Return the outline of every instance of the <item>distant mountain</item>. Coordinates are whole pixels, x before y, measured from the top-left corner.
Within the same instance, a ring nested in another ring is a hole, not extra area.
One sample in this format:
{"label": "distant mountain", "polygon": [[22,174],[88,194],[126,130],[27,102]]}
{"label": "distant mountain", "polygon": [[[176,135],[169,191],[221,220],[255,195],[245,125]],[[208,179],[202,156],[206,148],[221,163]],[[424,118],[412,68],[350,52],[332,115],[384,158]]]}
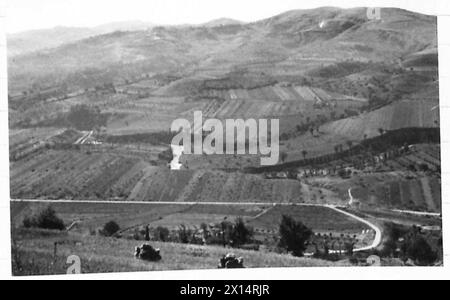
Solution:
{"label": "distant mountain", "polygon": [[72,43],[87,38],[116,31],[129,31],[144,30],[152,27],[155,25],[139,21],[131,21],[129,22],[118,22],[101,25],[97,27],[91,28],[63,27],[57,27],[50,29],[35,30],[12,34],[8,35],[7,39],[8,45],[8,56],[13,56],[57,47],[67,43]]}
{"label": "distant mountain", "polygon": [[152,23],[140,21],[126,21],[122,22],[117,22],[109,23],[95,27],[94,29],[97,33],[98,34],[105,34],[110,33],[116,31],[135,31],[151,29],[152,28],[157,25]]}
{"label": "distant mountain", "polygon": [[[54,30],[54,39],[47,34],[46,46],[51,42],[61,45],[56,48],[11,58],[9,62],[10,87],[19,91],[34,84],[54,84],[65,83],[79,87],[85,87],[147,73],[161,73],[174,72],[186,74],[209,72],[224,74],[237,69],[264,73],[279,76],[296,76],[310,73],[321,74],[330,70],[349,76],[353,69],[363,72],[372,62],[394,66],[407,59],[424,63],[437,61],[437,18],[394,8],[383,8],[381,20],[369,20],[365,8],[348,9],[328,8],[320,9],[291,11],[271,18],[248,24],[226,19],[218,20],[194,27],[155,27],[150,30],[126,32],[116,32],[77,41],[73,39],[98,34],[98,28],[66,35],[61,34],[64,30]],[[325,68],[329,65],[352,61],[349,74],[348,65],[339,65],[334,68]],[[30,34],[28,39],[23,39],[23,43],[31,43],[39,38]],[[116,25],[100,30],[104,33],[125,25]],[[9,52],[16,51],[10,42]],[[357,78],[366,78],[368,74],[363,74]],[[428,55],[424,60],[419,57],[424,54]]]}
{"label": "distant mountain", "polygon": [[242,25],[245,23],[237,20],[226,18],[221,18],[219,19],[213,20],[209,22],[202,24],[199,26],[208,27],[215,27],[231,25]]}

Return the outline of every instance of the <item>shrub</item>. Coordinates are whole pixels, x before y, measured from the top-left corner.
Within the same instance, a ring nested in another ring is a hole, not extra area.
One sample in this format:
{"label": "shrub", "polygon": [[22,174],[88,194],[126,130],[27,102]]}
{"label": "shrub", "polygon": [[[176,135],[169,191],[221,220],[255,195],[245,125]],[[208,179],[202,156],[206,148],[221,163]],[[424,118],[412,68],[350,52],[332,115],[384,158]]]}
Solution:
{"label": "shrub", "polygon": [[407,257],[413,260],[420,265],[429,265],[433,263],[438,259],[438,255],[434,252],[432,248],[425,239],[424,237],[420,236],[415,236],[406,242],[404,249],[406,250]]}
{"label": "shrub", "polygon": [[280,238],[279,247],[285,249],[289,252],[292,252],[293,256],[302,257],[306,248],[306,244],[307,242],[313,234],[312,230],[307,227],[303,223],[295,221],[292,217],[287,216],[283,216],[279,231],[280,233]]}
{"label": "shrub", "polygon": [[117,222],[111,221],[104,225],[104,226],[101,232],[103,236],[110,237],[114,235],[119,232],[120,228],[120,226],[116,223]]}
{"label": "shrub", "polygon": [[24,218],[23,224],[25,228],[38,228],[52,230],[64,230],[65,228],[64,222],[57,216],[55,210],[50,206],[30,218]]}

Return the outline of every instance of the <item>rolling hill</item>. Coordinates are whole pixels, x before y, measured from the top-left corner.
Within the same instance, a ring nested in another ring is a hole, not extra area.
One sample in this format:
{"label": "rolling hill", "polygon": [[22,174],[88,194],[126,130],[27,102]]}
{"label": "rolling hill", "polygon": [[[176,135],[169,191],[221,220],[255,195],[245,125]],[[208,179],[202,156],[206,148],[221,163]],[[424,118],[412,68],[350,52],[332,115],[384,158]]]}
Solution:
{"label": "rolling hill", "polygon": [[222,26],[172,27],[156,27],[149,31],[117,32],[70,43],[44,52],[28,54],[10,59],[9,66],[11,91],[19,91],[31,87],[32,83],[42,85],[66,83],[77,88],[116,80],[120,78],[144,73],[177,72],[188,76],[194,73],[206,73],[214,71],[224,74],[235,68],[242,68],[279,75],[304,73],[309,70],[341,61],[352,60],[363,62],[374,61],[388,63],[397,63],[405,57],[431,49],[436,48],[437,32],[437,21],[435,17],[422,15],[402,10],[389,8],[383,9],[382,21],[367,20],[365,8],[345,10],[334,8],[320,8],[322,9],[293,11],[268,19],[248,24],[239,24],[228,22]]}
{"label": "rolling hill", "polygon": [[130,31],[145,30],[154,26],[153,24],[137,21],[131,21],[127,22],[118,22],[101,25],[93,28],[63,27],[57,27],[50,29],[45,29],[29,31],[11,34],[7,35],[8,51],[8,56],[11,57],[18,55],[23,55],[32,52],[54,48],[67,43],[73,43],[87,38],[109,33],[116,31]]}
{"label": "rolling hill", "polygon": [[[165,169],[158,155],[167,150],[167,145],[153,145],[144,139],[128,139],[134,135],[166,132],[173,120],[181,117],[191,119],[194,110],[202,110],[206,117],[223,118],[280,118],[281,150],[287,157],[285,163],[336,153],[336,145],[359,144],[364,140],[378,137],[383,132],[409,128],[439,129],[439,102],[437,38],[437,18],[393,8],[382,9],[382,20],[368,20],[365,9],[320,8],[292,11],[254,23],[244,23],[221,19],[197,26],[157,26],[147,30],[119,31],[70,42],[53,48],[13,57],[9,61],[10,94],[29,92],[25,97],[10,97],[11,142],[12,148],[11,187],[14,198],[125,199],[140,201],[231,201],[316,202],[343,203],[338,194],[313,188],[294,179],[270,180],[261,176],[239,173],[244,169],[259,164],[258,157],[236,157],[200,156],[183,158],[187,169],[175,175]],[[56,136],[67,124],[62,123],[71,107],[76,105],[96,106],[108,118],[107,123],[100,130],[105,142],[92,150],[78,149],[69,144],[42,151],[50,137],[37,127],[51,127]],[[50,98],[40,97],[40,90],[62,89],[65,94],[77,90],[76,95]]]}

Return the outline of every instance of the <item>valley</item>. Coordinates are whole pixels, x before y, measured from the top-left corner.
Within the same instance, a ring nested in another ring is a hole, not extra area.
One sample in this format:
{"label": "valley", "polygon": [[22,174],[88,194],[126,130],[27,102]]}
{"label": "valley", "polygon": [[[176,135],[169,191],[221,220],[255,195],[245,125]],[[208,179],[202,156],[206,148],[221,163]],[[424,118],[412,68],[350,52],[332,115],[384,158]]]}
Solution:
{"label": "valley", "polygon": [[[438,241],[442,234],[442,197],[437,30],[437,18],[390,7],[383,9],[383,20],[367,20],[366,9],[319,8],[312,10],[291,11],[271,18],[251,23],[222,20],[197,26],[162,26],[139,24],[123,30],[86,31],[74,32],[70,41],[42,41],[49,47],[28,52],[17,40],[9,54],[9,121],[10,179],[12,222],[21,255],[34,257],[42,264],[49,258],[53,240],[66,240],[62,247],[64,253],[75,248],[87,258],[89,250],[95,252],[92,270],[166,270],[215,267],[217,255],[226,250],[206,243],[194,246],[180,245],[175,237],[168,242],[153,240],[168,254],[178,255],[185,261],[167,261],[162,265],[141,264],[126,255],[128,248],[136,246],[147,226],[157,229],[196,231],[204,223],[213,228],[225,220],[241,219],[254,231],[253,242],[261,251],[237,250],[249,259],[249,267],[265,267],[343,265],[359,264],[371,254],[382,255],[384,265],[406,264],[395,254],[384,254],[391,241],[391,222],[405,227],[424,228],[422,233],[435,251],[439,252]],[[205,119],[280,119],[280,160],[275,166],[261,167],[259,155],[179,155],[180,170],[171,170],[169,163],[173,160],[171,123],[180,117],[192,121],[195,111],[201,111]],[[294,259],[277,248],[282,217],[289,216],[314,231],[305,251],[316,258]],[[23,220],[46,206],[52,207],[70,230],[44,237],[46,233],[23,229]],[[120,238],[110,240],[97,234],[108,221],[116,221],[122,230]],[[115,248],[119,254],[112,264],[102,267],[103,262],[112,256],[103,249],[94,249],[96,242]],[[345,256],[345,244],[364,250],[361,257]],[[199,244],[202,238],[194,235],[194,240]]]}

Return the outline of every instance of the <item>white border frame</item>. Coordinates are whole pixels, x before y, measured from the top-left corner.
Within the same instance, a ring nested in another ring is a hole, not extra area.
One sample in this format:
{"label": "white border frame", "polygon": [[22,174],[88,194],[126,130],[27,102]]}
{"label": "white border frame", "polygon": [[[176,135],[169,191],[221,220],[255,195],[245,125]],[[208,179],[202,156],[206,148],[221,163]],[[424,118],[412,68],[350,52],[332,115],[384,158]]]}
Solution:
{"label": "white border frame", "polygon": [[[290,280],[304,279],[313,280],[336,279],[343,280],[352,279],[356,280],[373,279],[424,279],[428,280],[441,279],[450,279],[450,238],[446,238],[445,234],[450,228],[450,160],[450,130],[450,2],[446,0],[425,1],[421,0],[388,1],[380,0],[363,0],[359,1],[351,0],[333,1],[329,0],[330,5],[337,6],[343,2],[347,6],[396,7],[417,11],[425,11],[438,16],[439,51],[440,71],[440,95],[442,143],[442,170],[443,214],[444,246],[444,267],[422,268],[391,267],[381,268],[301,268],[229,270],[225,272],[217,270],[199,271],[182,271],[108,274],[14,278],[18,280],[37,279],[41,280],[56,279],[68,280],[75,279],[93,280],[102,279],[145,279],[156,280],[160,279],[175,280]],[[11,265],[9,191],[9,146],[7,98],[5,19],[5,1],[15,1],[13,0],[0,0],[0,194],[0,279],[11,279]],[[322,7],[325,1],[317,0],[311,0]],[[258,0],[262,1],[284,1],[282,0]]]}

